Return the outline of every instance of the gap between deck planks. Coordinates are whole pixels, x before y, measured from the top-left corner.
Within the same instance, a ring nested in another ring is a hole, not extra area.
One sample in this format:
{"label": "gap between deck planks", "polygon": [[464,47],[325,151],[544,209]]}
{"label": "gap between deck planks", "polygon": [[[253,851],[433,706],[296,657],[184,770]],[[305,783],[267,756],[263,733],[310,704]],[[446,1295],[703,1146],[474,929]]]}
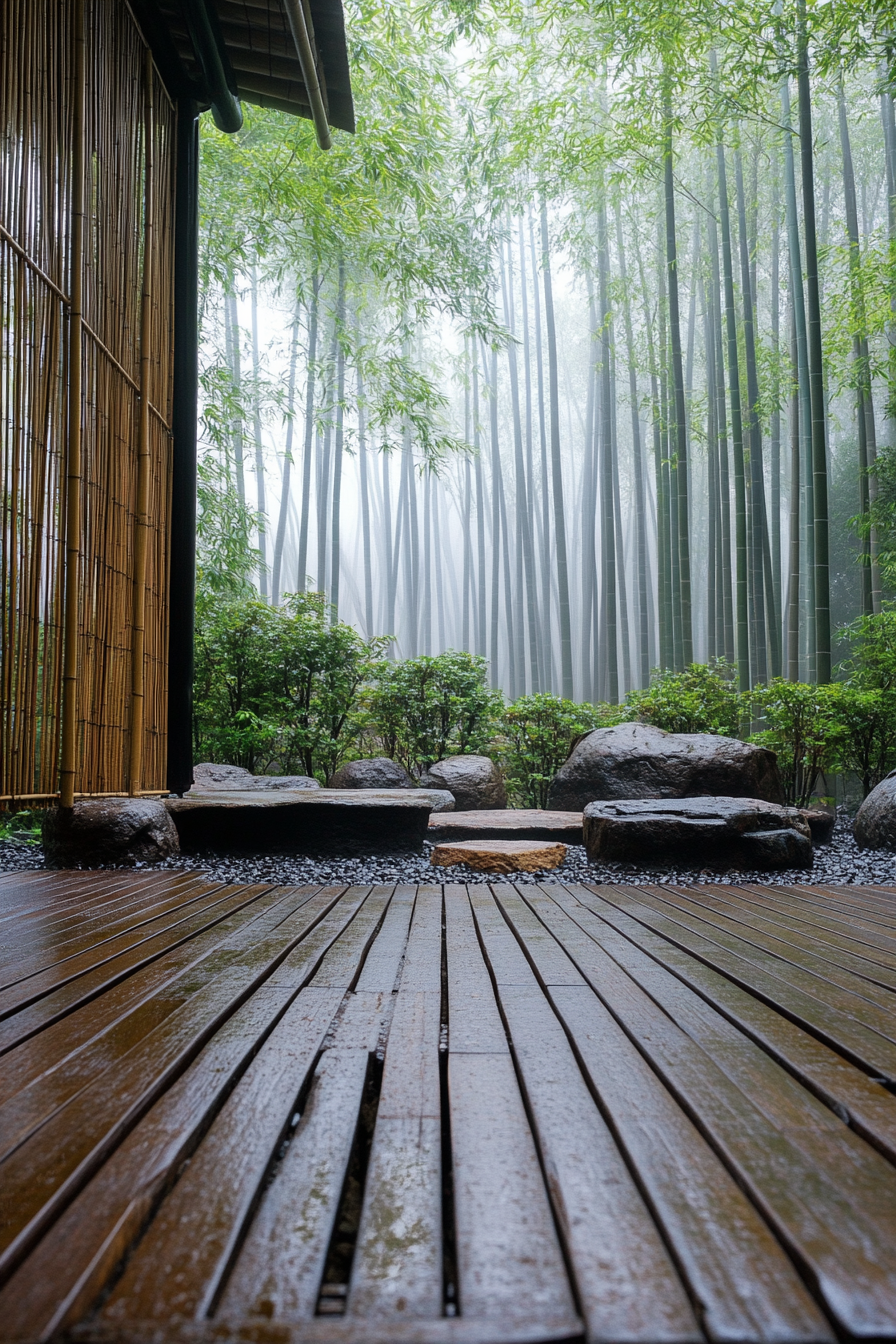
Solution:
{"label": "gap between deck planks", "polygon": [[0,889],[0,1211],[0,1312],[6,1338],[37,1343],[65,1330],[85,1341],[303,1340],[313,1344],[507,1344],[580,1339],[625,1344],[827,1344],[837,1336],[896,1341],[896,1097],[879,1079],[896,1079],[896,893],[857,889],[528,885],[322,888],[222,887],[196,875],[30,874]]}

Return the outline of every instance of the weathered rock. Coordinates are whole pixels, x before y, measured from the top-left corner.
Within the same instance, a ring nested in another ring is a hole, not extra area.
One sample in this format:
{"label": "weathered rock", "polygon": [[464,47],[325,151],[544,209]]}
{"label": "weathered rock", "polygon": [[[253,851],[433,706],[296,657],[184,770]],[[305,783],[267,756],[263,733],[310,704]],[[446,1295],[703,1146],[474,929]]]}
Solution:
{"label": "weathered rock", "polygon": [[809,827],[813,844],[818,845],[825,845],[831,842],[836,822],[836,809],[824,806],[800,809],[800,814],[806,821]]}
{"label": "weathered rock", "polygon": [[502,809],[507,807],[506,787],[500,771],[491,758],[479,755],[461,755],[447,758],[433,764],[421,778],[420,784],[424,787],[447,789],[453,794],[457,811],[472,811]]}
{"label": "weathered rock", "polygon": [[734,739],[708,734],[671,734],[650,725],[627,723],[593,731],[579,741],[553,780],[548,797],[548,808],[562,810],[581,810],[590,802],[614,799],[707,797],[744,797],[779,803],[784,801],[775,752]]}
{"label": "weathered rock", "polygon": [[335,789],[414,789],[416,785],[407,771],[398,763],[387,757],[378,757],[358,760],[346,763],[328,779],[328,787]]}
{"label": "weathered rock", "polygon": [[862,848],[896,850],[896,771],[892,771],[867,796],[860,807],[855,820],[854,835],[857,844]]}
{"label": "weathered rock", "polygon": [[591,862],[637,862],[641,867],[659,863],[688,867],[699,866],[769,869],[811,866],[813,854],[809,827],[797,808],[782,807],[762,800],[727,797],[701,797],[686,799],[642,799],[595,802],[584,808],[584,843]]}
{"label": "weathered rock", "polygon": [[505,839],[550,840],[582,845],[582,814],[578,812],[553,812],[535,809],[512,809],[508,808],[461,812],[455,811],[447,815],[431,816],[428,829],[428,838],[436,842],[471,839]]}
{"label": "weathered rock", "polygon": [[165,804],[159,800],[143,798],[108,798],[76,801],[72,809],[52,808],[44,814],[42,837],[46,856],[49,862],[58,866],[99,864],[107,862],[132,863],[162,859],[180,851],[178,833]]}
{"label": "weathered rock", "polygon": [[432,806],[428,791],[317,790],[281,791],[209,791],[166,800],[184,851],[211,849],[234,851],[293,850],[306,853],[338,853],[346,856],[380,851],[420,851]]}
{"label": "weathered rock", "polygon": [[560,843],[540,841],[495,839],[448,842],[435,846],[430,857],[431,865],[449,867],[462,864],[479,871],[506,873],[517,871],[530,872],[557,868],[566,857],[566,846]]}
{"label": "weathered rock", "polygon": [[287,776],[253,775],[242,767],[213,763],[201,763],[194,766],[194,779],[193,790],[197,792],[222,791],[276,791],[304,789],[320,789],[318,780],[305,776]]}

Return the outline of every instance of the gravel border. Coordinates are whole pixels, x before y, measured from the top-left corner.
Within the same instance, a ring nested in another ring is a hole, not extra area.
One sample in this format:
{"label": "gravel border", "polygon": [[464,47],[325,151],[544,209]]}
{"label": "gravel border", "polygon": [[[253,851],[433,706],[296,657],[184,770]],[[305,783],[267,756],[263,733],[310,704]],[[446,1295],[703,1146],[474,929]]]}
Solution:
{"label": "gravel border", "polygon": [[[547,881],[588,881],[601,884],[625,884],[666,883],[678,885],[716,883],[780,885],[807,883],[845,885],[896,885],[896,852],[861,850],[853,838],[851,820],[841,816],[830,844],[816,847],[813,868],[773,872],[732,870],[717,872],[690,869],[640,868],[630,864],[590,864],[583,846],[568,846],[565,863],[546,873],[510,873],[499,877],[458,866],[448,869],[435,868],[429,864],[429,843],[421,854],[382,854],[351,858],[284,853],[252,854],[215,852],[176,856],[154,864],[134,864],[136,870],[203,871],[213,880],[231,883],[322,884],[423,883],[444,882],[487,883],[495,880],[528,883]],[[46,868],[42,846],[11,840],[0,843],[0,872]],[[123,865],[99,865],[111,869]]]}

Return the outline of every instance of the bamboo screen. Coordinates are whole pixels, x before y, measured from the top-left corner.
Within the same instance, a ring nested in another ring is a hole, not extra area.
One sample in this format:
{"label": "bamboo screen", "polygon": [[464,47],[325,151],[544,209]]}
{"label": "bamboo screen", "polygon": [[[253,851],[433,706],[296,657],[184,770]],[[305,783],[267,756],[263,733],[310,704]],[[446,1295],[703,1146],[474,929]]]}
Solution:
{"label": "bamboo screen", "polygon": [[0,435],[0,588],[2,592],[0,762],[0,797],[4,801],[55,796],[68,785],[77,794],[162,792],[166,770],[167,570],[172,374],[173,203],[176,115],[125,0],[4,0],[0,17]]}

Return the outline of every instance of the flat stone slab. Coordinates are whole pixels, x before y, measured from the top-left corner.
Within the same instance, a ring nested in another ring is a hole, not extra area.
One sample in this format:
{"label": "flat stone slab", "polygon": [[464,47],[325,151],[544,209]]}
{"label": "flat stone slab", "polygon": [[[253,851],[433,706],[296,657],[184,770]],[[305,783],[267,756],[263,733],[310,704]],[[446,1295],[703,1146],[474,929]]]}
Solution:
{"label": "flat stone slab", "polygon": [[263,851],[272,850],[296,850],[307,853],[332,852],[348,855],[400,850],[419,851],[427,834],[427,823],[435,801],[428,790],[300,790],[270,791],[212,791],[166,800],[179,835],[181,849],[187,852],[207,849]]}
{"label": "flat stone slab", "polygon": [[537,809],[489,809],[491,810],[459,811],[430,817],[427,838],[435,842],[471,839],[497,839],[550,840],[579,845],[583,844],[583,828],[582,813],[573,811],[549,811]]}
{"label": "flat stone slab", "polygon": [[757,800],[727,797],[702,797],[686,799],[637,799],[590,803],[583,811],[584,845],[592,862],[676,863],[686,867],[707,865],[755,869],[811,867],[813,854],[809,825],[797,809]]}
{"label": "flat stone slab", "polygon": [[566,846],[561,843],[541,841],[496,839],[490,840],[448,842],[435,845],[429,860],[433,866],[448,867],[463,864],[476,870],[503,873],[522,871],[529,872],[557,868],[566,857]]}

